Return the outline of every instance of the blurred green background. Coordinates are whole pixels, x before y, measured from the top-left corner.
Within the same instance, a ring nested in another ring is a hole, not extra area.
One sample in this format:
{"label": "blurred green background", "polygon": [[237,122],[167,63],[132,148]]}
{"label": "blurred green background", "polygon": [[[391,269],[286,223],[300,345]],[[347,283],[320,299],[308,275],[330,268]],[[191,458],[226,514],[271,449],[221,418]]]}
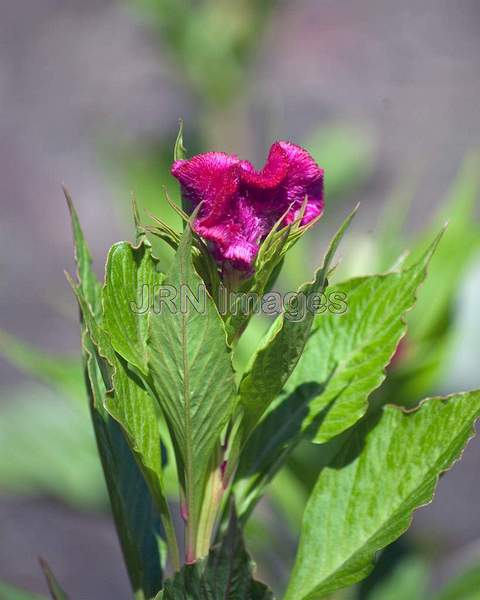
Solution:
{"label": "blurred green background", "polygon": [[[409,316],[409,332],[389,369],[387,381],[372,399],[412,406],[425,395],[480,387],[479,359],[480,319],[480,235],[478,207],[480,176],[480,37],[480,7],[475,0],[407,2],[236,0],[19,0],[0,7],[0,100],[0,181],[3,211],[0,226],[0,579],[39,593],[46,591],[35,557],[45,556],[72,597],[97,600],[129,598],[128,585],[106,503],[106,496],[87,413],[79,356],[76,308],[61,269],[73,269],[69,224],[59,185],[64,181],[71,190],[100,274],[107,247],[117,239],[131,238],[130,191],[134,191],[146,220],[151,212],[176,225],[176,216],[163,199],[164,187],[174,199],[179,193],[169,172],[179,116],[185,120],[185,141],[189,154],[213,149],[237,153],[260,167],[273,140],[283,137],[304,145],[326,171],[326,212],[319,224],[289,256],[278,286],[292,290],[311,275],[336,224],[360,200],[360,215],[342,250],[336,278],[383,271],[412,259],[445,221],[451,222],[414,311]],[[480,527],[478,520],[480,445],[473,441],[460,464],[441,481],[434,505],[417,513],[412,530],[380,557],[378,567],[368,581],[338,598],[424,600],[449,583],[441,598],[466,598],[455,576],[479,577]],[[319,447],[301,446],[275,481],[247,531],[262,578],[281,591],[291,565],[302,508],[315,476]],[[248,328],[237,358],[240,367],[268,323],[257,317]],[[157,248],[166,263],[170,254]]]}

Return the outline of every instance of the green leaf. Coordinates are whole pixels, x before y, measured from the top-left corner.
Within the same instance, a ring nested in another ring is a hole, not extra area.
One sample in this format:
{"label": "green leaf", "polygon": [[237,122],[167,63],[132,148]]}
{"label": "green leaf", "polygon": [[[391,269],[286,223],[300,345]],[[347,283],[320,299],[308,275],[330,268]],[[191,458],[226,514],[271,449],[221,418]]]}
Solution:
{"label": "green leaf", "polygon": [[179,564],[178,550],[175,533],[166,496],[163,478],[163,470],[161,452],[161,442],[156,403],[141,381],[125,362],[117,358],[113,378],[113,390],[108,392],[104,402],[105,407],[109,414],[117,420],[122,426],[127,435],[127,439],[149,488],[165,529],[169,550],[176,568]]}
{"label": "green leaf", "polygon": [[344,298],[348,308],[346,313],[338,314],[327,311],[317,317],[304,351],[282,394],[275,400],[252,434],[242,454],[235,482],[235,493],[240,518],[245,520],[271,480],[300,441],[305,438],[320,442],[324,442],[346,430],[364,415],[368,406],[368,397],[385,379],[384,371],[405,331],[404,315],[414,305],[417,289],[426,276],[426,268],[439,240],[439,235],[419,262],[404,272],[358,278],[327,288],[327,297]]}
{"label": "green leaf", "polygon": [[165,242],[169,247],[175,251],[177,251],[180,238],[180,235],[168,225],[160,219],[155,218],[157,217],[152,216],[157,225],[146,227],[147,232]]}
{"label": "green leaf", "polygon": [[370,393],[381,385],[385,377],[384,369],[389,364],[399,342],[406,330],[404,316],[415,304],[417,290],[426,277],[428,265],[444,231],[442,231],[415,265],[401,272],[353,279],[327,289],[327,296],[345,299],[347,310],[343,315],[328,311],[318,316],[304,353],[287,385],[285,394],[302,397],[308,387],[315,396],[308,402],[308,414],[302,422],[302,431],[309,428],[314,442],[323,443],[352,425],[365,414]]}
{"label": "green leaf", "polygon": [[85,332],[83,344],[85,351],[88,376],[88,385],[91,398],[92,418],[116,526],[130,579],[135,593],[136,600],[149,600],[161,587],[163,579],[164,547],[163,534],[157,509],[138,464],[134,457],[119,423],[105,410],[104,405],[107,399],[107,392],[100,367],[102,359],[98,354],[93,343]]}
{"label": "green leaf", "polygon": [[54,575],[46,561],[40,558],[40,564],[46,578],[49,590],[53,600],[69,600],[69,598],[56,579]]}
{"label": "green leaf", "polygon": [[163,480],[163,473],[161,453],[161,441],[156,406],[154,401],[138,379],[128,368],[126,364],[119,363],[114,379],[114,391],[106,395],[105,406],[108,411],[122,426],[127,435],[128,440],[152,495],[163,522],[173,562],[178,565],[178,552],[174,529],[166,496]]}
{"label": "green leaf", "polygon": [[[191,251],[192,241],[191,228],[187,227],[165,283],[173,290],[175,295],[169,306],[162,305],[160,312],[151,314],[149,339],[150,365],[154,388],[171,433],[188,513],[188,528],[192,536],[188,541],[187,552],[195,552],[196,541],[194,537],[199,521],[200,512],[208,471],[214,452],[220,443],[220,435],[232,412],[235,391],[234,374],[222,320],[211,298],[206,294],[204,284],[194,270]],[[184,301],[186,291],[200,297],[200,305],[195,308],[189,300]]]}
{"label": "green leaf", "polygon": [[[270,404],[280,392],[299,360],[309,336],[315,313],[306,303],[308,298],[313,294],[320,294],[326,285],[327,277],[335,252],[358,207],[357,206],[344,222],[333,239],[326,255],[322,266],[316,273],[313,282],[302,285],[297,293],[297,303],[291,303],[275,321],[254,355],[242,378],[239,388],[239,401],[244,410],[244,434],[246,438]],[[300,309],[304,314],[296,311]],[[306,305],[301,307],[302,302]]]}
{"label": "green leaf", "polygon": [[149,313],[152,308],[153,296],[156,287],[162,283],[164,276],[158,269],[158,264],[152,256],[149,244],[144,241],[136,247],[127,242],[120,242],[113,245],[108,254],[105,276],[105,285],[102,291],[102,298],[104,313],[104,325],[109,335],[114,349],[126,360],[143,373],[147,374],[147,348],[146,343]]}
{"label": "green leaf", "polygon": [[[83,323],[82,328],[82,340],[86,370],[86,383],[90,398],[90,406],[97,443],[111,502],[113,515],[136,600],[147,600],[153,597],[161,587],[163,578],[163,541],[156,508],[162,504],[157,498],[156,507],[139,467],[118,422],[111,417],[105,408],[112,386],[112,376],[127,377],[125,373],[118,368],[121,364],[111,345],[108,337],[98,323],[92,308],[97,307],[101,310],[100,289],[90,268],[91,259],[72,205],[71,210],[79,273],[81,277],[78,285],[71,283],[80,306]],[[125,386],[138,385],[134,380],[128,382],[122,381]],[[164,521],[169,522],[168,515],[163,513]]]}
{"label": "green leaf", "polygon": [[[175,143],[174,148],[174,161],[186,159],[186,149],[184,145],[183,138],[183,134],[184,124],[182,118],[179,121],[179,129]],[[188,212],[189,207],[182,194],[182,200],[181,200],[183,212],[184,211]],[[185,224],[182,220],[182,222],[185,227]]]}
{"label": "green leaf", "polygon": [[184,124],[182,118],[179,121],[179,129],[175,143],[174,148],[174,161],[186,159],[186,149],[183,142],[183,134]]}
{"label": "green leaf", "polygon": [[445,587],[441,590],[439,594],[435,596],[435,600],[477,600],[479,596],[480,580],[480,567],[478,563],[471,566],[465,571],[448,582]]}
{"label": "green leaf", "polygon": [[0,581],[0,600],[46,600],[44,596],[40,596],[14,587]]}
{"label": "green leaf", "polygon": [[[308,403],[313,394],[308,384],[305,388],[274,404],[251,435],[242,451],[234,482],[234,491],[239,517],[243,523],[248,519],[256,504],[265,492],[266,487],[278,472],[303,436],[302,426],[303,420],[308,413]],[[318,389],[315,385],[313,391]]]}
{"label": "green leaf", "polygon": [[398,538],[409,527],[414,509],[431,502],[439,476],[457,460],[466,444],[473,434],[473,424],[480,414],[480,391],[425,400],[417,411],[406,413],[397,407],[389,406],[365,419],[350,431],[346,443],[332,445],[339,450],[321,472],[305,511],[299,549],[285,600],[311,600],[323,597],[337,589],[350,585],[363,578],[372,570],[375,553]]}
{"label": "green leaf", "polygon": [[220,544],[210,550],[208,558],[193,565],[187,565],[171,579],[166,581],[164,590],[159,597],[164,600],[177,600],[181,598],[187,600],[273,600],[273,594],[265,585],[253,579],[254,566],[245,548],[241,530],[238,525],[235,515],[232,514],[227,531]]}
{"label": "green leaf", "polygon": [[78,217],[68,190],[64,187],[63,189],[70,214],[74,241],[75,255],[75,259],[77,267],[77,276],[83,293],[92,310],[93,314],[97,317],[101,314],[101,297],[100,292],[101,286],[95,274],[92,269],[92,258],[88,247],[84,238]]}
{"label": "green leaf", "polygon": [[162,480],[161,445],[158,423],[154,400],[145,389],[144,385],[137,375],[129,369],[127,364],[116,355],[106,333],[93,318],[88,306],[79,289],[74,287],[90,339],[84,338],[84,348],[88,355],[93,353],[89,345],[90,340],[94,350],[92,358],[96,359],[98,373],[89,371],[92,383],[100,373],[102,377],[98,397],[93,393],[94,407],[97,411],[107,410],[122,426],[127,435],[127,439],[145,479],[163,523],[174,563],[178,565],[178,555],[175,534],[167,501],[164,491]]}

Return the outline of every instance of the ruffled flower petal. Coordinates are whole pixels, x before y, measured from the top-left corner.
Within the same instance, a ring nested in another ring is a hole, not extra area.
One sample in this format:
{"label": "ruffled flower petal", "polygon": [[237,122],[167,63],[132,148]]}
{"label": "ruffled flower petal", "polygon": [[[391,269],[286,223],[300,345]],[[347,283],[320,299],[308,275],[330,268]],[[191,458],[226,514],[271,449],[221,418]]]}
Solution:
{"label": "ruffled flower petal", "polygon": [[211,152],[195,156],[188,160],[178,160],[173,164],[172,173],[181,183],[183,197],[191,203],[192,209],[202,202],[199,218],[211,224],[224,220],[238,191],[239,179],[239,173],[238,166],[240,162],[237,157],[218,152]]}
{"label": "ruffled flower petal", "polygon": [[236,269],[250,271],[255,260],[259,245],[281,216],[285,214],[284,225],[294,222],[306,200],[302,222],[303,226],[322,214],[324,205],[323,194],[323,172],[306,150],[290,142],[280,141],[272,145],[265,166],[258,172],[249,161],[240,161],[237,157],[222,153],[212,152],[196,156],[189,160],[175,161],[171,172],[180,182],[183,196],[190,204],[192,209],[201,204],[200,211],[193,225],[194,230],[208,242],[214,256],[219,263],[229,262]]}

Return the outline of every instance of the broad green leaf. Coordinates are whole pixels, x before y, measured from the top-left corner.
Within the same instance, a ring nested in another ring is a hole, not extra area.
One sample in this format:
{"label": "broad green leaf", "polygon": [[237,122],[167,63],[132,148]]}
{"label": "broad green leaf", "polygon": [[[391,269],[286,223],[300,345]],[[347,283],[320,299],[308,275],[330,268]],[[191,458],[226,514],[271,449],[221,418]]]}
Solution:
{"label": "broad green leaf", "polygon": [[59,356],[49,355],[44,351],[22,341],[0,329],[0,354],[12,364],[26,374],[33,377],[58,390],[66,398],[75,400],[84,399],[84,387],[81,366],[78,357],[72,359]]}
{"label": "broad green leaf", "polygon": [[[151,314],[149,339],[150,367],[153,380],[153,385],[170,430],[182,479],[190,529],[193,535],[197,528],[206,480],[214,451],[219,446],[221,432],[231,415],[235,391],[234,376],[229,349],[227,345],[223,323],[214,303],[206,293],[202,281],[194,270],[191,251],[192,235],[191,228],[187,227],[165,283],[176,292],[169,306],[163,305],[160,311]],[[200,305],[194,306],[185,296],[186,291],[200,298]],[[188,551],[194,552],[195,539],[189,539]]]}
{"label": "broad green leaf", "polygon": [[300,397],[310,390],[314,397],[308,402],[308,415],[302,420],[302,431],[309,428],[314,442],[323,443],[352,425],[365,414],[370,393],[381,385],[385,377],[385,370],[406,330],[404,316],[415,305],[417,290],[427,275],[427,267],[441,237],[441,232],[416,264],[401,272],[353,279],[327,289],[327,295],[345,301],[347,310],[343,315],[328,311],[318,316],[304,353],[287,385],[285,393],[287,397],[292,394]]}
{"label": "broad green leaf", "polygon": [[126,364],[119,362],[114,378],[114,391],[107,394],[105,402],[105,408],[122,426],[127,435],[128,441],[150,490],[163,522],[170,552],[175,566],[178,566],[178,552],[174,529],[166,496],[163,478],[163,471],[161,453],[161,443],[157,413],[155,402],[134,374],[130,372]]}
{"label": "broad green leaf", "polygon": [[176,568],[179,562],[177,543],[173,524],[167,500],[163,478],[163,469],[161,453],[161,442],[156,403],[138,378],[121,359],[117,359],[116,370],[113,377],[114,389],[107,393],[104,403],[106,409],[122,426],[152,495],[163,522],[169,551],[173,562]]}
{"label": "broad green leaf", "polygon": [[[128,445],[119,423],[111,417],[105,408],[112,386],[112,377],[119,362],[108,337],[98,323],[92,308],[97,306],[101,311],[100,288],[90,268],[91,260],[75,212],[71,206],[79,279],[78,285],[71,284],[80,306],[82,317],[82,340],[86,370],[86,383],[90,398],[90,407],[97,443],[111,502],[113,515],[136,600],[150,600],[161,587],[163,578],[163,540],[157,509],[163,503],[158,499],[155,505],[134,455]],[[161,515],[168,524],[169,516],[166,511]],[[117,369],[117,377],[127,376]],[[133,380],[124,386],[137,384]]]}
{"label": "broad green leaf", "polygon": [[340,449],[321,472],[305,511],[298,553],[285,600],[311,600],[324,597],[335,590],[350,585],[363,578],[372,570],[375,553],[398,538],[409,527],[414,509],[431,502],[439,476],[457,460],[466,444],[473,434],[473,424],[480,414],[480,391],[425,400],[418,410],[407,413],[396,407],[388,406],[366,418],[349,432],[346,443],[332,446]]}
{"label": "broad green leaf", "polygon": [[385,379],[384,371],[405,331],[404,315],[414,305],[417,289],[426,276],[426,268],[438,242],[438,236],[427,252],[416,265],[403,272],[359,278],[327,288],[327,297],[344,298],[348,309],[343,315],[327,311],[317,317],[303,354],[281,395],[275,400],[252,434],[242,454],[235,482],[235,492],[239,515],[245,521],[267,485],[302,439],[312,439],[317,442],[324,442],[346,430],[364,415],[368,406],[368,397]]}
{"label": "broad green leaf", "polygon": [[[79,289],[74,288],[91,342],[95,349],[97,365],[101,373],[105,392],[100,394],[98,398],[94,397],[96,410],[105,409],[124,429],[128,441],[149,488],[163,523],[174,563],[178,563],[176,539],[162,480],[161,443],[154,399],[149,395],[140,379],[115,352],[106,333],[95,320]],[[84,340],[85,348],[88,353],[88,341]]]}
{"label": "broad green leaf", "polygon": [[318,296],[322,293],[326,284],[328,273],[336,250],[357,209],[356,207],[345,221],[333,239],[322,266],[316,273],[313,282],[302,285],[297,293],[297,302],[290,305],[275,321],[253,357],[242,378],[239,388],[239,401],[244,411],[244,434],[246,438],[270,404],[280,392],[299,360],[309,336],[315,313],[307,303],[314,293]]}
{"label": "broad green leaf", "polygon": [[245,548],[241,530],[237,523],[236,517],[232,515],[225,535],[220,544],[211,549],[207,558],[193,565],[187,565],[171,579],[166,581],[164,590],[159,598],[163,600],[177,600],[181,598],[185,600],[273,600],[273,594],[265,585],[253,579],[254,566]]}
{"label": "broad green leaf", "polygon": [[108,395],[99,365],[103,359],[98,355],[94,345],[85,331],[83,338],[88,375],[88,384],[91,400],[92,418],[116,526],[129,575],[135,595],[135,600],[150,600],[162,585],[163,578],[164,548],[163,534],[157,509],[141,471],[127,442],[120,425],[103,407]]}
{"label": "broad green leaf", "polygon": [[143,373],[147,374],[147,350],[146,343],[149,313],[152,308],[154,294],[157,286],[161,284],[164,276],[158,269],[158,264],[152,256],[150,245],[144,241],[136,247],[127,242],[120,242],[113,245],[109,252],[106,266],[105,285],[102,291],[102,298],[104,313],[104,325],[109,335],[114,349],[126,360]]}
{"label": "broad green leaf", "polygon": [[2,582],[0,582],[0,600],[46,600],[45,596],[42,596],[25,591]]}
{"label": "broad green leaf", "polygon": [[51,596],[53,600],[69,600],[69,597],[66,593],[62,588],[51,570],[48,564],[44,559],[40,559],[40,564],[45,576]]}
{"label": "broad green leaf", "polygon": [[444,588],[435,596],[435,600],[478,600],[480,587],[480,567],[478,563],[471,566],[465,571],[448,582]]}

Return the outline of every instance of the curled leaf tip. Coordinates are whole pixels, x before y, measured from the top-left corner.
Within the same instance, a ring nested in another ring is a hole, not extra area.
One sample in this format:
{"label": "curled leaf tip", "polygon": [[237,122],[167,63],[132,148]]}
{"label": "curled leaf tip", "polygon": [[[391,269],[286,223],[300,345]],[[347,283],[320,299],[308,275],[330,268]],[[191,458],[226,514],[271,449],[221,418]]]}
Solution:
{"label": "curled leaf tip", "polygon": [[61,188],[63,193],[69,209],[71,213],[74,211],[73,205],[73,201],[70,193],[67,187],[63,184],[62,183]]}
{"label": "curled leaf tip", "polygon": [[186,149],[183,142],[183,135],[184,123],[182,117],[179,120],[179,128],[177,136],[174,147],[174,161],[181,160],[185,158],[186,154]]}

